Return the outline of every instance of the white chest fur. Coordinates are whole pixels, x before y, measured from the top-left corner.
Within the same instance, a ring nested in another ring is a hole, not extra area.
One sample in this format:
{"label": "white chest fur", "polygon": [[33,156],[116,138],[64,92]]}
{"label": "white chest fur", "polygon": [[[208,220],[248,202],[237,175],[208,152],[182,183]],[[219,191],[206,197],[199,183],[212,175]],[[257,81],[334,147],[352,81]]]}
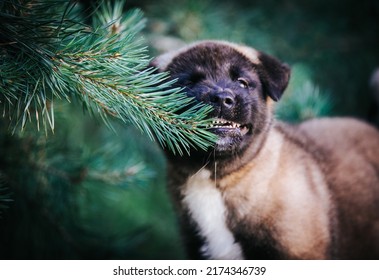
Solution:
{"label": "white chest fur", "polygon": [[183,202],[188,209],[191,217],[197,224],[199,229],[199,233],[205,240],[205,244],[201,249],[204,256],[211,259],[244,259],[240,245],[236,242],[232,233],[229,229],[226,223],[226,216],[227,212],[221,192],[216,188],[214,183],[210,178],[211,172],[205,169],[204,169],[188,179],[184,188],[184,197]]}

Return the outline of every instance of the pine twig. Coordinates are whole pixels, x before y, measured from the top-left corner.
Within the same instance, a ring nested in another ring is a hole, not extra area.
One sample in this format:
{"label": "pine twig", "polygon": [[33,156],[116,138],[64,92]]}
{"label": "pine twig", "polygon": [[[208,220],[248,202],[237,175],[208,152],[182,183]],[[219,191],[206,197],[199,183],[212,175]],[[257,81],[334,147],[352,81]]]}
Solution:
{"label": "pine twig", "polygon": [[[42,126],[54,130],[54,103],[57,98],[69,101],[73,98],[80,99],[89,111],[100,115],[103,120],[109,124],[108,117],[114,117],[126,122],[131,123],[151,138],[175,152],[182,154],[189,151],[191,147],[204,149],[213,144],[216,137],[204,128],[211,122],[206,119],[210,108],[199,105],[178,114],[192,102],[180,89],[173,89],[167,74],[155,74],[153,69],[147,69],[149,59],[146,48],[136,36],[144,25],[144,18],[138,9],[122,15],[122,4],[117,4],[114,10],[109,6],[99,10],[94,21],[97,26],[90,28],[71,18],[67,11],[73,10],[69,3],[63,11],[51,9],[52,2],[61,7],[64,1],[60,0],[51,1],[35,0],[39,13],[30,13],[24,8],[22,13],[15,12],[12,14],[1,11],[0,16],[0,33],[5,34],[0,42],[5,47],[0,53],[1,66],[0,89],[3,94],[0,98],[3,115],[9,118],[14,128],[20,126],[22,130],[28,122],[36,122],[38,130]],[[18,1],[7,0],[11,4]]]}

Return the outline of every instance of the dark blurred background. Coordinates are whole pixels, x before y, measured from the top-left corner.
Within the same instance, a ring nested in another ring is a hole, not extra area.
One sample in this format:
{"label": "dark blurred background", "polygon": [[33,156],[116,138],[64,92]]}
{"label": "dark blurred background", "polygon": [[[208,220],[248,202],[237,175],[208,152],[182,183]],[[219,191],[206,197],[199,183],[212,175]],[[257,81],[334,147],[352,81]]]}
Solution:
{"label": "dark blurred background", "polygon": [[[158,146],[130,127],[115,122],[116,133],[108,129],[100,122],[82,113],[79,106],[63,104],[57,108],[56,133],[48,137],[35,135],[19,137],[2,132],[0,139],[0,171],[6,175],[0,188],[0,198],[4,198],[0,208],[0,258],[5,259],[180,259],[184,258],[174,212],[165,189],[165,160]],[[277,109],[278,118],[293,122],[320,116],[354,116],[377,124],[377,105],[369,85],[370,77],[379,64],[379,1],[333,0],[241,1],[169,0],[157,1],[127,1],[127,9],[138,8],[143,10],[148,22],[143,34],[152,56],[196,40],[207,39],[220,39],[243,43],[275,56],[288,63],[292,69],[291,82]],[[128,162],[129,181],[118,182],[114,173],[101,172],[103,167],[119,170]]]}

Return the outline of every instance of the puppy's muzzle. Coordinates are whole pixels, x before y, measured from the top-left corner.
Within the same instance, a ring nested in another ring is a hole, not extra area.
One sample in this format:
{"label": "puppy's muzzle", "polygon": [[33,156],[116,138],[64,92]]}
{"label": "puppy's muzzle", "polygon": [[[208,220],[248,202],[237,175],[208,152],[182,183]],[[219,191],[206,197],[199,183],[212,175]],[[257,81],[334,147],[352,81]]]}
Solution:
{"label": "puppy's muzzle", "polygon": [[234,95],[232,91],[228,89],[223,89],[225,90],[215,92],[211,92],[209,97],[209,101],[212,106],[216,108],[225,109],[229,109],[227,110],[233,109],[236,103],[236,100]]}

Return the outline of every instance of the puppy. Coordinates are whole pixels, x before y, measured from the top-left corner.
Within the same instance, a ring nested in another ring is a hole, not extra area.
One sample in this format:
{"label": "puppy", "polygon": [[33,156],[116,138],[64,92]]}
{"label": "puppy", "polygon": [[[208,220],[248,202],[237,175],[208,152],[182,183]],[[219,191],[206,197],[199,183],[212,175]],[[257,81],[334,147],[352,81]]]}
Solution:
{"label": "puppy", "polygon": [[199,101],[212,105],[214,122],[210,130],[219,137],[215,146],[207,152],[192,150],[190,156],[179,157],[167,152],[168,164],[168,186],[180,218],[181,227],[189,258],[226,259],[370,259],[379,258],[379,133],[369,125],[353,119],[335,118],[316,119],[292,126],[273,120],[273,103],[281,98],[290,78],[290,68],[275,58],[249,47],[221,41],[204,41],[157,57],[151,64],[161,71],[168,71],[173,79],[177,79],[175,86],[184,87],[188,95]]}

